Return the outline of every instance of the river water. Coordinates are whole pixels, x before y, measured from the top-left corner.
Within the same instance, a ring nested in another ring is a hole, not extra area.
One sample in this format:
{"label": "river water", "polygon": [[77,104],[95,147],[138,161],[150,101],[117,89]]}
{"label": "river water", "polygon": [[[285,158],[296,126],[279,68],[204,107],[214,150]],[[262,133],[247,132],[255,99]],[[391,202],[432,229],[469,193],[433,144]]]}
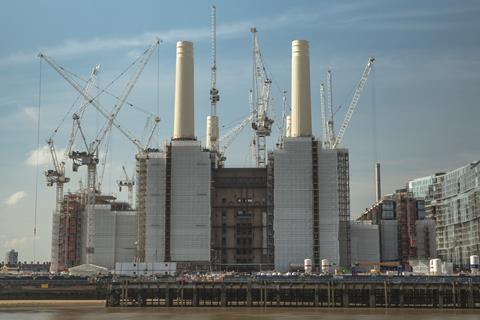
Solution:
{"label": "river water", "polygon": [[0,320],[94,320],[99,319],[132,320],[136,319],[143,320],[157,319],[208,320],[221,320],[225,319],[238,320],[242,319],[249,320],[302,320],[306,319],[353,320],[406,320],[440,320],[451,319],[480,320],[480,310],[449,310],[427,309],[391,309],[387,310],[382,308],[374,309],[329,309],[323,308],[317,309],[299,308],[201,308],[107,308],[103,306],[104,302],[80,301],[69,302],[61,301],[0,301]]}

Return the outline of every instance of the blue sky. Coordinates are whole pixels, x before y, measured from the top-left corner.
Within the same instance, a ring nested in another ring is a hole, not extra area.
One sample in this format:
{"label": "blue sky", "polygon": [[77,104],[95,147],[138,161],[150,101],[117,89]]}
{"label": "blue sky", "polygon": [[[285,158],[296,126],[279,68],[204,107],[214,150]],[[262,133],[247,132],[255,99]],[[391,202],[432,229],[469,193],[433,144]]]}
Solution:
{"label": "blue sky", "polygon": [[[403,186],[409,179],[455,168],[480,158],[478,89],[480,85],[480,2],[472,1],[217,1],[218,49],[218,86],[221,98],[218,108],[221,124],[232,124],[248,114],[248,93],[251,83],[251,26],[256,25],[264,58],[273,76],[276,119],[281,114],[279,90],[290,90],[290,63],[291,39],[310,40],[313,131],[317,136],[321,133],[318,91],[319,81],[324,81],[327,68],[333,68],[334,104],[343,106],[336,116],[337,128],[343,118],[353,89],[370,55],[376,56],[376,64],[344,140],[344,146],[350,149],[352,217],[356,216],[374,199],[373,164],[376,159],[382,163],[383,192],[388,193]],[[168,140],[172,131],[174,83],[175,41],[192,40],[195,47],[195,73],[196,135],[204,141],[205,119],[209,111],[210,1],[9,1],[3,3],[0,18],[0,145],[2,152],[0,164],[0,252],[13,248],[20,250],[20,260],[33,260],[33,237],[35,186],[35,159],[32,154],[36,147],[39,70],[38,51],[46,53],[67,69],[86,79],[93,65],[102,64],[98,84],[105,85],[125,68],[158,36],[164,41],[152,58],[129,98],[134,105],[155,114],[159,108],[161,141]],[[45,62],[42,66],[42,90],[40,132],[41,147],[61,121],[78,96]],[[40,156],[38,192],[38,232],[35,251],[37,260],[48,260],[50,255],[51,214],[54,208],[54,189],[46,187],[42,171],[50,165],[48,155],[44,151]],[[118,194],[115,181],[121,178],[121,165],[133,172],[135,148],[122,136],[114,131],[111,138],[102,190],[126,199],[126,193]],[[249,132],[245,129],[227,151],[227,166],[248,166]],[[144,134],[146,115],[125,106],[118,118],[138,138]],[[90,109],[84,122],[89,139],[103,124],[103,119]],[[63,149],[71,123],[69,115],[55,136],[56,148]],[[77,190],[79,174],[66,173],[72,180],[65,190]],[[119,94],[127,81],[124,76],[110,91]],[[114,104],[111,98],[102,96],[100,100],[108,109]],[[268,142],[272,149],[276,133]]]}

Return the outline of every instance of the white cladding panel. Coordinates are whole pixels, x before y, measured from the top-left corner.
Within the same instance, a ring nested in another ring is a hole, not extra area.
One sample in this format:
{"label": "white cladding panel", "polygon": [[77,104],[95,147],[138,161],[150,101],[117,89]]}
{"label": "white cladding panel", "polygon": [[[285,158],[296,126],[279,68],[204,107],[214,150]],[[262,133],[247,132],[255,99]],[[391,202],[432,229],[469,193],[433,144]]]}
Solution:
{"label": "white cladding panel", "polygon": [[[115,253],[115,235],[116,215],[110,213],[110,209],[109,206],[103,206],[95,205],[95,226],[94,243],[95,251],[93,255],[93,264],[104,267],[109,268],[109,269],[114,267]],[[131,226],[134,228],[135,224]]]}
{"label": "white cladding panel", "polygon": [[116,225],[115,248],[115,257],[114,262],[125,262],[134,261],[135,256],[136,252],[136,247],[135,242],[137,241],[136,222],[137,218],[135,212],[113,212],[112,214],[116,215]]}
{"label": "white cladding panel", "polygon": [[432,219],[425,219],[421,220],[416,220],[416,238],[417,258],[436,258],[436,238],[435,221]]}
{"label": "white cladding panel", "polygon": [[365,262],[376,263],[380,261],[380,254],[379,231],[379,226],[370,224],[351,222],[351,260],[352,264],[359,262]]}
{"label": "white cladding panel", "polygon": [[147,178],[146,201],[145,257],[145,262],[151,262],[164,261],[165,245],[165,215],[166,163],[166,154],[160,153],[150,153],[147,162]]}
{"label": "white cladding panel", "polygon": [[339,205],[338,182],[338,159],[337,150],[325,149],[319,149],[318,164],[319,200],[319,234],[320,238],[319,242],[320,248],[319,250],[321,259],[328,259],[331,264],[340,264],[339,231]]}
{"label": "white cladding panel", "polygon": [[381,223],[381,257],[382,261],[394,261],[399,259],[398,252],[398,224],[396,220],[382,220]]}
{"label": "white cladding panel", "polygon": [[51,262],[50,271],[53,272],[58,272],[59,267],[59,259],[60,249],[59,245],[60,241],[59,233],[60,219],[60,214],[54,212],[52,216],[52,230],[51,253]]}
{"label": "white cladding panel", "polygon": [[[94,214],[95,212],[95,228],[94,241],[95,251],[93,255],[93,261],[95,265],[101,266],[109,269],[113,269],[116,262],[124,262],[133,261],[135,257],[136,225],[136,215],[135,211],[110,211],[110,205],[95,205]],[[85,263],[85,252],[86,242],[85,232],[82,233],[81,259],[81,263]],[[83,229],[85,230],[87,220],[83,219]],[[86,217],[85,210],[82,215]]]}
{"label": "white cladding panel", "polygon": [[210,209],[211,170],[210,153],[202,150],[200,142],[194,141],[172,141],[172,159],[171,192],[172,196],[171,207],[171,261],[210,261]]}
{"label": "white cladding panel", "polygon": [[286,271],[291,264],[303,265],[304,259],[313,257],[313,239],[312,228],[313,196],[312,163],[312,141],[310,136],[305,138],[285,138],[284,149],[277,149],[274,154],[274,223],[275,269],[279,271]]}

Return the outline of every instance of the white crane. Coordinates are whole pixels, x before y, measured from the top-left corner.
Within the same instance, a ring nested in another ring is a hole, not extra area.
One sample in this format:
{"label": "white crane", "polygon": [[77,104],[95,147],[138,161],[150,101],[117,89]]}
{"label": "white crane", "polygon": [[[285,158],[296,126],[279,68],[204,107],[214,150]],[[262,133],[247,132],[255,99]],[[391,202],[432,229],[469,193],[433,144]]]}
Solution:
{"label": "white crane", "polygon": [[343,137],[348,126],[352,116],[356,108],[362,92],[368,79],[369,74],[373,66],[375,59],[374,57],[369,57],[367,64],[358,83],[357,83],[355,91],[351,102],[348,109],[345,117],[341,125],[338,133],[336,137],[332,140],[333,142],[331,146],[333,149],[338,147],[342,141]]}
{"label": "white crane", "polygon": [[273,105],[273,100],[271,94],[272,81],[268,75],[263,60],[258,41],[257,32],[257,28],[251,27],[253,47],[253,81],[252,100],[253,106],[251,106],[252,112],[252,125],[255,135],[255,155],[257,167],[265,167],[267,159],[266,137],[270,136],[272,127],[273,121],[269,116],[269,112]]}
{"label": "white crane", "polygon": [[219,162],[219,166],[222,168],[226,159],[225,155],[226,149],[230,146],[233,141],[238,135],[243,128],[248,124],[252,122],[253,115],[249,115],[249,116],[245,118],[238,124],[231,129],[222,136],[221,136],[219,140],[221,144],[220,151]]}
{"label": "white crane", "polygon": [[[57,213],[61,212],[63,201],[63,184],[68,183],[70,179],[65,176],[65,165],[69,155],[73,147],[78,130],[78,121],[83,114],[88,101],[84,101],[77,112],[72,115],[73,123],[71,133],[61,161],[58,161],[58,158],[53,139],[53,134],[47,141],[51,155],[54,169],[45,170],[45,174],[47,181],[47,186],[53,186],[54,183],[57,188],[56,196]],[[95,78],[99,71],[100,66],[98,65],[92,69],[91,75],[86,84],[83,90],[84,93],[88,93]]]}
{"label": "white crane", "polygon": [[282,94],[282,112],[281,119],[282,119],[281,123],[279,127],[280,134],[279,134],[277,142],[277,146],[282,146],[284,141],[284,139],[287,135],[287,131],[286,133],[287,127],[286,119],[287,115],[287,91],[283,89]]}
{"label": "white crane", "polygon": [[328,124],[326,110],[325,99],[324,90],[324,86],[323,82],[321,83],[320,84],[320,107],[321,113],[322,133],[322,142],[325,148],[328,148],[330,140],[328,133]]}
{"label": "white crane", "polygon": [[[56,185],[56,197],[55,204],[56,202],[55,210],[56,216],[59,217],[63,212],[64,184],[69,182],[71,179],[65,176],[65,166],[66,162],[74,144],[76,136],[78,132],[78,121],[83,114],[88,101],[84,100],[77,112],[73,114],[73,123],[71,133],[61,161],[58,161],[58,158],[53,139],[53,137],[56,133],[58,129],[54,131],[51,137],[47,141],[51,155],[54,169],[49,169],[44,172],[47,182],[47,186],[51,186]],[[59,239],[54,237],[52,240],[52,270],[57,272],[59,267],[58,262],[58,249]],[[90,76],[84,88],[83,92],[87,93],[90,89],[99,70],[100,66],[98,64],[92,71]],[[57,221],[53,220],[55,224]]]}
{"label": "white crane", "polygon": [[[154,43],[145,51],[139,60],[139,65],[136,71],[131,77],[119,99],[109,114],[89,94],[80,90],[80,85],[66,73],[63,67],[59,66],[53,59],[41,53],[39,55],[70,84],[91,104],[108,120],[99,132],[94,140],[89,144],[84,140],[86,147],[86,151],[81,152],[75,151],[70,152],[70,157],[73,161],[73,170],[77,171],[79,166],[86,165],[87,169],[87,234],[86,257],[87,263],[93,263],[95,225],[93,207],[95,203],[96,185],[96,167],[98,163],[98,149],[104,138],[114,125],[125,135],[132,137],[116,120],[116,117],[125,103],[127,98],[151,56],[154,50],[161,43],[157,38]],[[142,150],[143,148],[136,138],[131,140]]]}
{"label": "white crane", "polygon": [[117,181],[118,187],[119,185],[119,189],[120,193],[122,191],[122,187],[127,187],[128,193],[128,202],[132,208],[133,206],[133,188],[135,184],[135,182],[134,177],[129,177],[125,168],[126,167],[122,165],[122,170],[124,174],[125,178],[125,179]]}

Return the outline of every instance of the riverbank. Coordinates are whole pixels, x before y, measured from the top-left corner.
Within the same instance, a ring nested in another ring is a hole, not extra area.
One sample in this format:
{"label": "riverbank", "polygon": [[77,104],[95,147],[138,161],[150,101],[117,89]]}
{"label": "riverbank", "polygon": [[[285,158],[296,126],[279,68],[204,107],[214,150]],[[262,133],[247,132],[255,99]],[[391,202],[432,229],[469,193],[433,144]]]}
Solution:
{"label": "riverbank", "polygon": [[397,309],[374,308],[363,308],[359,309],[353,308],[346,309],[336,308],[324,308],[320,309],[308,308],[248,308],[244,307],[236,308],[132,308],[104,308],[104,301],[69,301],[55,300],[17,301],[11,300],[9,301],[0,301],[0,320],[50,320],[54,319],[83,320],[87,319],[104,320],[115,318],[117,320],[130,320],[134,319],[149,320],[165,319],[174,320],[217,320],[221,319],[238,320],[321,320],[383,320],[387,317],[391,320],[403,320],[407,317],[411,320],[448,320],[460,318],[464,320],[478,320],[479,314],[477,310],[466,310],[414,309],[401,308]]}

